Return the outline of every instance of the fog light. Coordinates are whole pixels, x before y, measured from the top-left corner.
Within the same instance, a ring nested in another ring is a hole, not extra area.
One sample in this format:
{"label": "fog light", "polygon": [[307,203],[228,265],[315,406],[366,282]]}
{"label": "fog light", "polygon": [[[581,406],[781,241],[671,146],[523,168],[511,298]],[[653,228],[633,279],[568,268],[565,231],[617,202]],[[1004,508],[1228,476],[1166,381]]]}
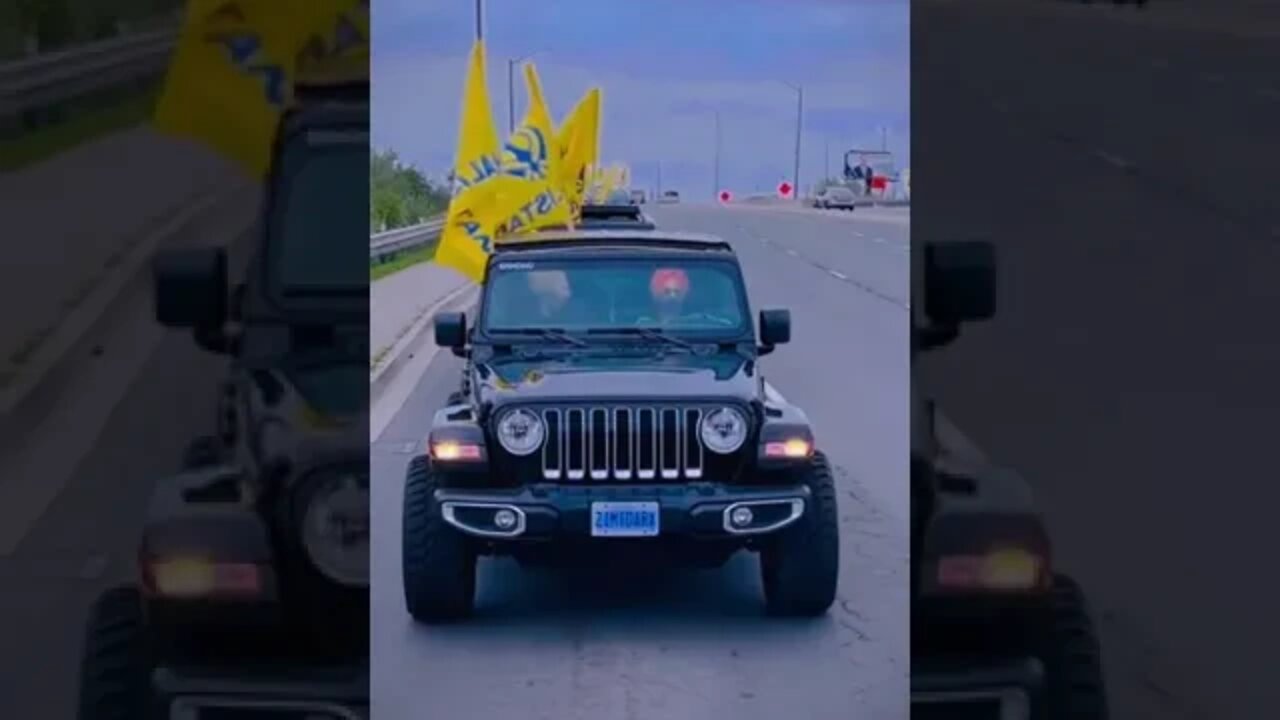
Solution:
{"label": "fog light", "polygon": [[733,525],[737,527],[745,527],[751,524],[754,518],[753,512],[747,507],[738,507],[732,511],[730,520]]}
{"label": "fog light", "polygon": [[500,509],[494,514],[493,521],[495,526],[501,530],[510,530],[515,527],[517,520],[517,516],[512,510],[506,509]]}

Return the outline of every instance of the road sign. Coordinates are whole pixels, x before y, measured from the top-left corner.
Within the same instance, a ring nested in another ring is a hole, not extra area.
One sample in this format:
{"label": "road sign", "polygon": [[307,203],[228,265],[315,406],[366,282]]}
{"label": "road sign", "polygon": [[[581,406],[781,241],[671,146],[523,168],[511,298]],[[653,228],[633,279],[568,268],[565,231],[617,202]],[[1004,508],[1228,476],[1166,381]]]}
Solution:
{"label": "road sign", "polygon": [[780,197],[785,198],[791,198],[793,188],[789,182],[783,181],[778,185],[777,190]]}
{"label": "road sign", "polygon": [[731,201],[732,197],[730,191],[726,190],[721,190],[718,196],[721,203],[727,203]]}

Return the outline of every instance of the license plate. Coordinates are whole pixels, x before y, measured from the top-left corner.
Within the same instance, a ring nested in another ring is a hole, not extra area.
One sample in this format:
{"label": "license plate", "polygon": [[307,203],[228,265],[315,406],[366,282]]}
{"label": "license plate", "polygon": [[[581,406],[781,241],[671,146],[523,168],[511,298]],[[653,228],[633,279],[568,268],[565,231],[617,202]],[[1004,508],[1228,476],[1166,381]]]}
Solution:
{"label": "license plate", "polygon": [[659,535],[659,504],[655,502],[596,502],[591,505],[591,535],[597,537],[647,537]]}

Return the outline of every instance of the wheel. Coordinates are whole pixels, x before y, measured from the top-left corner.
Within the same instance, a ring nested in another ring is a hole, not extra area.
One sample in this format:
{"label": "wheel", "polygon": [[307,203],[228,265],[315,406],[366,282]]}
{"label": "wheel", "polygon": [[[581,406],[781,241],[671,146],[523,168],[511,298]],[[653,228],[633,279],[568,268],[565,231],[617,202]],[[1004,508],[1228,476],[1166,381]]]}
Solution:
{"label": "wheel", "polygon": [[1106,720],[1109,716],[1101,658],[1101,651],[1095,628],[1090,617],[1086,600],[1079,585],[1069,577],[1056,575],[1047,625],[1040,639],[1040,647],[1036,653],[1045,665],[1047,719],[1052,720]]}
{"label": "wheel", "polygon": [[811,498],[801,519],[780,532],[774,541],[761,551],[761,569],[767,610],[772,616],[811,617],[824,614],[835,600],[839,570],[839,519],[835,488],[826,456],[818,451],[805,469],[799,471],[801,481],[810,488]]}
{"label": "wheel", "polygon": [[458,390],[449,394],[446,402],[446,406],[453,406],[467,403],[466,396],[464,392],[460,390]]}
{"label": "wheel", "polygon": [[108,591],[99,597],[91,609],[81,661],[77,718],[81,720],[130,720],[147,717],[150,700],[149,667],[142,602],[139,592],[134,587],[120,587]]}
{"label": "wheel", "polygon": [[222,458],[222,443],[219,438],[211,436],[203,436],[195,439],[185,448],[182,463],[184,469],[196,469],[218,464]]}
{"label": "wheel", "polygon": [[418,456],[411,461],[406,474],[402,534],[402,571],[406,607],[415,620],[424,623],[438,623],[464,619],[473,612],[476,580],[476,555],[464,535],[445,522],[433,497],[439,483],[426,456]]}

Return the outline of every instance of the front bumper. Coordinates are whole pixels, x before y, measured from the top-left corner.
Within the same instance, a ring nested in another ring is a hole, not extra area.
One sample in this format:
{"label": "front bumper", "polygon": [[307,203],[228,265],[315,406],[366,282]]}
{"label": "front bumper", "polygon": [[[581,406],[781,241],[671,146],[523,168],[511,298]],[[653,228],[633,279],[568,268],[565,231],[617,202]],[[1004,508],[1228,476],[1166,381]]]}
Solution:
{"label": "front bumper", "polygon": [[1039,715],[1043,705],[1044,669],[1040,661],[1030,658],[995,660],[988,658],[948,658],[914,660],[911,675],[911,713],[913,718],[980,718],[992,720],[1028,720]]}
{"label": "front bumper", "polygon": [[221,720],[247,716],[267,720],[366,720],[370,719],[368,673],[367,666],[288,668],[264,666],[256,669],[238,666],[233,670],[207,667],[160,667],[151,672],[155,718],[167,720]]}
{"label": "front bumper", "polygon": [[[592,537],[592,506],[601,502],[655,502],[659,507],[659,537],[750,544],[750,539],[775,533],[799,521],[810,504],[811,493],[805,485],[739,487],[716,483],[705,482],[674,485],[636,484],[603,486],[542,484],[510,490],[436,490],[435,497],[447,522],[463,533],[499,543],[534,543]],[[501,530],[492,519],[502,509],[517,515],[516,525]],[[732,523],[735,508],[750,507],[753,522],[742,526]]]}

